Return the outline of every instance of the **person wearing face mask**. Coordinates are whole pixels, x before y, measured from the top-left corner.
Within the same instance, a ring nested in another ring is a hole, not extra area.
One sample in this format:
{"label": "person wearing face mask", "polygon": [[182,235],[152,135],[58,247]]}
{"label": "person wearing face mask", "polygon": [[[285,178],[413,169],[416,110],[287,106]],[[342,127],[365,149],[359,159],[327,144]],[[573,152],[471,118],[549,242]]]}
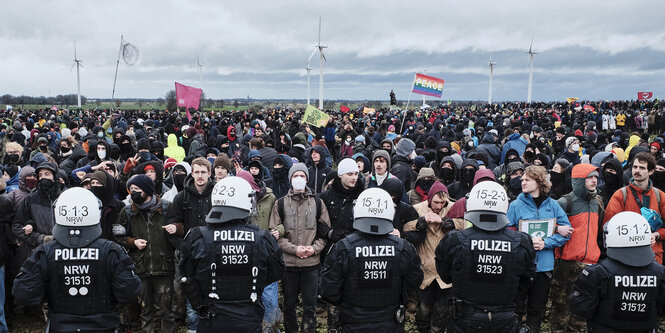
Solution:
{"label": "person wearing face mask", "polygon": [[624,186],[623,177],[622,175],[623,169],[621,162],[616,158],[612,158],[607,160],[601,168],[600,173],[603,180],[603,185],[599,186],[599,193],[603,200],[604,205],[606,208],[613,194],[622,187]]}
{"label": "person wearing face mask", "polygon": [[439,173],[438,178],[444,185],[448,186],[455,182],[457,178],[457,165],[454,160],[451,156],[447,156],[442,159],[438,169],[437,169]]}
{"label": "person wearing face mask", "polygon": [[506,181],[505,188],[506,186],[506,191],[509,197],[509,201],[515,200],[522,191],[522,185],[521,187],[522,180],[521,178],[525,169],[524,163],[518,162],[511,162],[508,166],[506,174]]}
{"label": "person wearing face mask", "polygon": [[565,150],[562,154],[557,157],[560,158],[564,158],[570,162],[573,166],[577,164],[581,163],[579,154],[580,148],[580,140],[575,137],[568,137],[565,142]]}
{"label": "person wearing face mask", "polygon": [[463,161],[462,166],[460,172],[460,180],[453,183],[449,187],[449,192],[452,199],[457,200],[465,196],[470,191],[473,186],[473,182],[476,172],[479,168],[476,160],[472,159],[467,159]]}
{"label": "person wearing face mask", "polygon": [[48,140],[45,136],[39,136],[37,140],[36,150],[35,148],[30,154],[30,158],[32,158],[35,154],[40,153],[47,155],[50,155],[51,152],[50,152]]}
{"label": "person wearing face mask", "polygon": [[26,244],[33,249],[40,244],[49,242],[53,240],[52,231],[54,223],[54,217],[52,208],[60,193],[60,187],[56,182],[56,176],[58,172],[58,168],[54,163],[48,162],[44,162],[37,167],[36,171],[38,183],[34,192],[30,193],[16,210],[16,214],[12,228],[14,234],[20,242]]}
{"label": "person wearing face mask", "polygon": [[24,150],[22,146],[15,142],[8,142],[5,146],[3,151],[4,153],[3,161],[2,163],[4,168],[10,165],[22,166],[24,164],[21,157]]}
{"label": "person wearing face mask", "polygon": [[[290,181],[288,177],[288,172],[293,164],[293,160],[290,156],[283,154],[279,154],[275,159],[273,163],[272,175],[273,177],[272,182],[272,186],[273,192],[277,199],[285,196],[288,192],[290,188]],[[325,183],[325,179],[321,182]]]}
{"label": "person wearing face mask", "polygon": [[353,154],[353,143],[354,145],[353,139],[351,135],[347,135],[341,145],[340,148],[339,158],[342,159],[346,157],[351,157]]}
{"label": "person wearing face mask", "polygon": [[91,180],[91,186],[90,191],[102,202],[100,226],[102,230],[102,234],[100,237],[104,239],[113,240],[112,226],[116,223],[119,214],[123,209],[125,205],[122,201],[116,199],[114,195],[117,190],[117,184],[115,179],[105,171],[101,170],[97,170],[92,173]]}
{"label": "person wearing face mask", "polygon": [[[290,187],[288,194],[274,203],[270,217],[270,230],[276,237],[283,253],[286,268],[282,281],[284,300],[284,324],[286,332],[316,332],[316,304],[320,262],[320,254],[326,246],[326,237],[320,237],[330,230],[330,221],[327,208],[314,194],[307,186],[309,171],[303,163],[293,164],[289,171]],[[296,306],[300,294],[302,298],[303,310],[302,320],[300,325],[297,320]]]}
{"label": "person wearing face mask", "polygon": [[120,139],[118,145],[120,149],[120,160],[125,161],[129,158],[135,156],[136,152],[134,151],[134,147],[132,146],[132,142],[131,138],[127,135],[123,135]]}
{"label": "person wearing face mask", "polygon": [[409,198],[409,202],[412,206],[427,200],[429,190],[433,184],[436,180],[436,177],[433,168],[422,167],[415,182],[414,188],[407,193]]}
{"label": "person wearing face mask", "polygon": [[127,183],[127,189],[131,192],[132,203],[123,210],[118,216],[117,224],[122,226],[122,230],[115,233],[116,241],[126,248],[130,257],[136,266],[134,272],[141,279],[142,287],[139,296],[139,302],[141,306],[141,324],[143,332],[155,332],[157,323],[157,318],[161,316],[161,332],[168,333],[175,333],[175,322],[172,308],[173,288],[175,265],[174,243],[176,238],[184,235],[182,224],[166,224],[166,213],[169,208],[169,203],[163,203],[156,193],[153,181],[147,176],[143,174],[132,176]]}
{"label": "person wearing face mask", "polygon": [[656,160],[656,168],[654,172],[649,178],[650,178],[652,182],[654,187],[662,190],[665,189],[665,159],[661,158]]}
{"label": "person wearing face mask", "polygon": [[140,164],[152,161],[162,164],[161,160],[160,160],[150,152],[151,145],[149,139],[143,138],[138,141],[138,145],[137,147],[138,153],[132,157],[127,160],[123,169],[123,173],[126,175],[134,174],[135,173],[134,169]]}
{"label": "person wearing face mask", "polygon": [[396,147],[396,154],[393,156],[390,171],[392,174],[403,182],[405,190],[407,191],[411,190],[413,183],[413,178],[411,162],[417,156],[415,150],[415,144],[411,139],[403,138],[398,143]]}
{"label": "person wearing face mask", "polygon": [[[552,187],[550,191],[550,197],[556,200],[563,196],[563,195],[572,191],[572,181],[571,176],[572,164],[567,160],[563,158],[558,158],[555,162],[550,173],[550,180],[552,184]],[[621,169],[620,164],[619,165],[619,169]]]}
{"label": "person wearing face mask", "polygon": [[185,181],[187,177],[191,174],[191,166],[186,162],[179,162],[172,168],[171,174],[172,188],[168,191],[162,196],[162,200],[173,202],[175,196],[183,190],[185,185]]}

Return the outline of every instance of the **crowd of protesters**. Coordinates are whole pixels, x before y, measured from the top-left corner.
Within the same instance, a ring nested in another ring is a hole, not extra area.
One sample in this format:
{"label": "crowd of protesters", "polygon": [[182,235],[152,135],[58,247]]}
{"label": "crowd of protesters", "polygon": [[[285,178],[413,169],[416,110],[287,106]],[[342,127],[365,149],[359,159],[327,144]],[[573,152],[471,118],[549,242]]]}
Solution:
{"label": "crowd of protesters", "polygon": [[[451,285],[443,282],[436,272],[434,250],[447,231],[471,226],[463,220],[468,192],[477,182],[492,181],[503,185],[511,200],[508,214],[512,227],[518,229],[522,220],[556,219],[556,231],[547,237],[533,239],[538,271],[530,288],[522,291],[516,301],[523,325],[538,333],[551,299],[550,324],[556,333],[584,326],[584,320],[570,313],[568,298],[572,285],[585,265],[596,263],[604,254],[602,226],[614,215],[625,210],[648,213],[652,227],[652,246],[659,264],[663,262],[662,214],[665,210],[665,151],[665,107],[655,102],[615,101],[585,104],[555,103],[483,105],[452,105],[429,109],[402,111],[381,109],[367,115],[360,109],[343,112],[327,110],[331,120],[321,128],[303,122],[303,109],[283,108],[246,111],[210,111],[195,113],[191,120],[179,112],[124,110],[0,110],[0,154],[2,178],[0,182],[0,274],[5,282],[0,291],[5,311],[0,313],[0,332],[6,332],[17,313],[43,318],[42,309],[24,307],[11,296],[12,282],[23,262],[37,245],[53,241],[53,204],[63,190],[77,186],[89,189],[102,201],[102,237],[120,243],[130,254],[143,285],[138,302],[120,305],[123,330],[173,332],[181,324],[195,331],[198,317],[180,290],[178,265],[183,237],[191,227],[202,225],[211,206],[210,195],[216,181],[231,175],[245,178],[256,192],[251,222],[275,235],[283,252],[286,272],[281,282],[283,305],[278,304],[279,284],[270,285],[263,293],[266,327],[276,326],[283,320],[286,332],[312,332],[316,329],[318,279],[321,263],[330,247],[353,231],[353,202],[364,189],[378,186],[389,192],[395,204],[394,233],[415,245],[425,275],[418,294],[411,295],[418,332],[444,332],[449,319],[448,306]],[[337,327],[335,307],[328,307],[328,328]],[[300,296],[303,308],[300,325],[295,310]]]}

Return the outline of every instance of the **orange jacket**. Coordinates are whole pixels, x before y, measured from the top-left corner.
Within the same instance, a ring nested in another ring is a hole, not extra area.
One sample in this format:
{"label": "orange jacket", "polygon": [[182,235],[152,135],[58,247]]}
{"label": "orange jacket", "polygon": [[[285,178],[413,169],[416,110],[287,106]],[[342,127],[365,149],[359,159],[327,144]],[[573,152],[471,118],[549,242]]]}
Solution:
{"label": "orange jacket", "polygon": [[[630,211],[640,213],[641,206],[639,207],[630,189],[630,187],[634,189],[643,203],[645,194],[649,196],[649,208],[658,212],[663,218],[663,212],[665,212],[665,193],[651,186],[645,191],[637,187],[631,183],[626,188],[626,196],[625,201],[621,189],[616,191],[611,198],[606,208],[603,225],[619,212],[626,211]],[[661,228],[657,230],[660,236],[656,242],[652,247],[656,256],[656,260],[659,264],[663,264],[663,247],[662,243],[665,239],[665,229]],[[660,203],[659,205],[654,191],[660,191]]]}
{"label": "orange jacket", "polygon": [[[574,231],[567,242],[561,247],[555,249],[555,256],[564,260],[581,262],[588,264],[596,264],[600,255],[600,251],[597,241],[599,221],[600,219],[599,213],[602,200],[598,200],[597,195],[591,196],[585,185],[585,178],[594,171],[597,175],[597,167],[587,163],[581,163],[573,167],[571,175],[573,191],[557,200],[566,213]],[[570,197],[570,207],[568,207],[569,202],[566,197]]]}

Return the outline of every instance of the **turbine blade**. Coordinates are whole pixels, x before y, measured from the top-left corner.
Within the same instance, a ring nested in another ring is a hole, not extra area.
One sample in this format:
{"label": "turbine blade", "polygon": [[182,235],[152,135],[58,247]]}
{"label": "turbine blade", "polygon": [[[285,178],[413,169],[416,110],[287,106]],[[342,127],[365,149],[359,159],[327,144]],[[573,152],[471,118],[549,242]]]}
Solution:
{"label": "turbine blade", "polygon": [[70,68],[69,74],[70,73],[71,74],[72,69],[73,71],[74,65],[76,65],[76,62],[74,62]]}
{"label": "turbine blade", "polygon": [[321,45],[321,15],[319,18],[319,23],[318,40],[318,44]]}
{"label": "turbine blade", "polygon": [[316,47],[311,54],[308,59],[308,67],[310,63],[312,58],[315,54],[317,50]]}
{"label": "turbine blade", "polygon": [[323,59],[323,60],[327,62],[327,60],[324,53],[321,51],[321,55]]}

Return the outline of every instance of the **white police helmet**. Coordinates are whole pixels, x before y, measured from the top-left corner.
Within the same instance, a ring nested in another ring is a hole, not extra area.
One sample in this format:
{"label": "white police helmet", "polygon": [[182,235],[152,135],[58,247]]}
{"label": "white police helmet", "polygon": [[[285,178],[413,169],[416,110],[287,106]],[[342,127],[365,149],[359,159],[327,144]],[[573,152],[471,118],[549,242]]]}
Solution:
{"label": "white police helmet", "polygon": [[206,223],[222,223],[234,220],[247,218],[250,214],[252,207],[252,197],[254,193],[249,183],[245,180],[239,177],[231,176],[223,179],[217,182],[214,187],[211,194],[211,200],[212,208],[206,217]]}
{"label": "white police helmet", "polygon": [[377,188],[370,188],[363,191],[356,200],[354,206],[354,219],[353,228],[361,232],[370,234],[383,235],[387,234],[393,231],[393,220],[395,213],[395,206],[389,193],[383,189]]}
{"label": "white police helmet", "polygon": [[655,255],[650,245],[651,235],[651,227],[645,218],[639,213],[623,211],[614,216],[605,224],[604,229],[605,239],[607,250],[607,256],[630,266],[640,267],[648,265],[654,261]]}
{"label": "white police helmet", "polygon": [[56,201],[54,206],[55,222],[52,232],[54,238],[60,243],[67,247],[74,248],[82,247],[88,245],[101,236],[102,232],[100,224],[102,202],[89,190],[79,187],[74,187],[63,192]]}
{"label": "white police helmet", "polygon": [[470,222],[477,228],[488,231],[497,231],[509,224],[506,214],[508,207],[508,198],[505,189],[497,183],[492,181],[484,181],[476,184],[471,190],[467,199],[466,206],[467,211],[464,216],[464,219]]}

